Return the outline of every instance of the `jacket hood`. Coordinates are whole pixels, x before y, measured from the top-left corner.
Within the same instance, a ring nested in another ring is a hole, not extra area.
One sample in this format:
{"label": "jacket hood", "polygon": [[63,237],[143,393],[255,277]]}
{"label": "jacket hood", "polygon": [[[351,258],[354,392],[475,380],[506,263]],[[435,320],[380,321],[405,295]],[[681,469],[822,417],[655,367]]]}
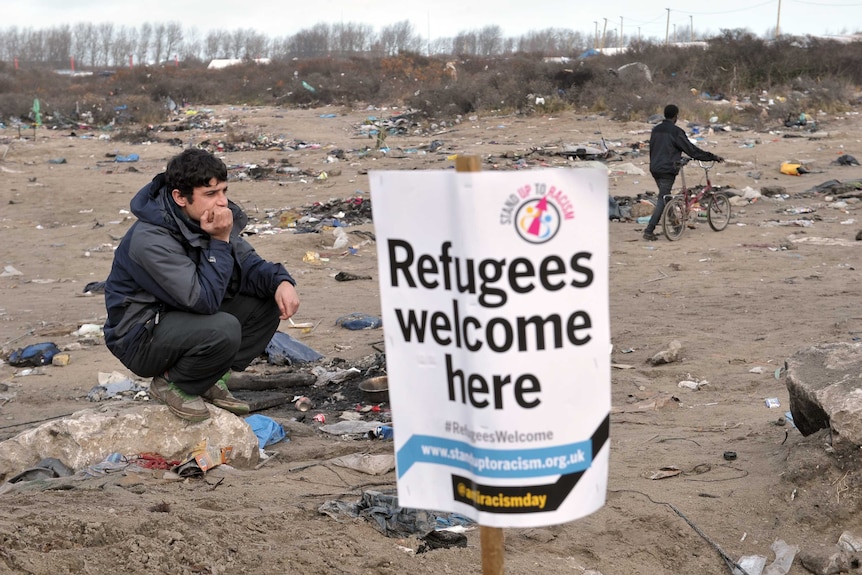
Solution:
{"label": "jacket hood", "polygon": [[[131,212],[141,221],[167,229],[174,233],[182,235],[192,244],[197,244],[202,237],[208,237],[198,224],[187,217],[175,203],[169,190],[164,172],[157,175],[134,196],[130,203]],[[234,223],[231,235],[236,236],[244,229],[248,221],[247,215],[233,202],[229,201],[228,206],[233,214]]]}

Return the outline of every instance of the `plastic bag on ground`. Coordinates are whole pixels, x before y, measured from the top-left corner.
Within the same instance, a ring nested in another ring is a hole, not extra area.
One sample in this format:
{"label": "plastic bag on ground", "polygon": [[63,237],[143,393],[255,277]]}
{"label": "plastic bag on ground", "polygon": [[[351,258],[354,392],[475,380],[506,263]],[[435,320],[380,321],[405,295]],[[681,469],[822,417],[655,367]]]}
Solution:
{"label": "plastic bag on ground", "polygon": [[266,348],[265,352],[268,356],[268,363],[275,365],[292,365],[296,363],[303,363],[312,362],[322,358],[324,356],[285,333],[276,331]]}

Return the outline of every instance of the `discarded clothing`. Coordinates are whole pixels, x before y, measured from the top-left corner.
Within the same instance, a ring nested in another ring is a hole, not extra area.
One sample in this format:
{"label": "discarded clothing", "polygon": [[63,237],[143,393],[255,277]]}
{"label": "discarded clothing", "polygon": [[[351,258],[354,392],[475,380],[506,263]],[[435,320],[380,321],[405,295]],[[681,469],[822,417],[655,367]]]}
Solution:
{"label": "discarded clothing", "polygon": [[854,166],[852,165],[858,166],[860,165],[859,161],[854,157],[845,153],[844,155],[840,156],[834,161],[831,163],[844,166]]}
{"label": "discarded clothing", "polygon": [[8,363],[15,367],[36,367],[50,364],[54,356],[61,351],[53,342],[45,342],[43,343],[30,345],[12,352],[8,359]]}
{"label": "discarded clothing", "polygon": [[48,479],[71,476],[75,473],[71,469],[59,460],[54,458],[44,458],[37,463],[34,467],[27,469],[9,479],[9,483],[17,483],[23,481],[30,481],[40,479]]}
{"label": "discarded clothing", "polygon": [[[341,514],[368,519],[374,528],[387,537],[399,538],[414,535],[426,540],[431,548],[458,546],[464,546],[467,542],[461,537],[434,536],[437,529],[444,529],[451,526],[473,524],[472,520],[458,514],[442,513],[418,509],[399,507],[397,495],[390,495],[375,491],[364,491],[359,502],[354,504],[338,500],[327,501],[319,507],[318,511],[336,519]],[[444,539],[449,542],[442,545]]]}

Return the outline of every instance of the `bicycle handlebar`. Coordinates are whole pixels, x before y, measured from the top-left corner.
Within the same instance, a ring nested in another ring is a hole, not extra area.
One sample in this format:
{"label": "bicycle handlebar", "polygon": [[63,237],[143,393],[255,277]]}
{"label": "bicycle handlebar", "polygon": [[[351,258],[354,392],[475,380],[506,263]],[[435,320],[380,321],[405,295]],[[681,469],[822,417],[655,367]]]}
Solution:
{"label": "bicycle handlebar", "polygon": [[715,160],[695,160],[690,157],[683,157],[680,161],[680,166],[683,167],[693,161],[696,162],[697,166],[703,169],[710,169],[715,166],[716,163],[719,163]]}

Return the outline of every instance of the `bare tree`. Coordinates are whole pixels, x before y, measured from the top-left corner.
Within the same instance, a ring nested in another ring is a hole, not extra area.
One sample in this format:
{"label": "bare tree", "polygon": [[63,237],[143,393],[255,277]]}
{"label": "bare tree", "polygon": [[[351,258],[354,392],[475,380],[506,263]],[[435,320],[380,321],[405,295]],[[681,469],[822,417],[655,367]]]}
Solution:
{"label": "bare tree", "polygon": [[493,56],[501,53],[502,49],[502,39],[503,37],[502,30],[499,26],[494,25],[487,26],[479,31],[477,35],[477,48],[479,56]]}
{"label": "bare tree", "polygon": [[229,33],[222,30],[215,30],[207,33],[204,43],[204,54],[206,59],[210,60],[222,57],[225,55],[222,51],[222,38],[229,38]]}
{"label": "bare tree", "polygon": [[230,58],[243,58],[243,50],[245,43],[246,31],[241,29],[235,29],[226,40],[227,40],[228,53],[225,55]]}
{"label": "bare tree", "polygon": [[152,41],[152,52],[153,62],[156,66],[161,64],[165,55],[165,51],[167,44],[167,26],[163,23],[157,23],[153,26]]}
{"label": "bare tree", "polygon": [[324,23],[319,23],[311,28],[302,30],[292,36],[288,42],[289,48],[289,54],[302,57],[314,57],[328,54],[331,49],[331,30],[329,25]]}
{"label": "bare tree", "polygon": [[551,56],[560,56],[578,53],[586,49],[589,43],[582,34],[565,29],[549,28],[543,30],[533,31],[521,36],[517,42],[517,50],[521,52]]}
{"label": "bare tree", "polygon": [[201,60],[203,57],[203,45],[199,31],[196,27],[193,27],[185,33],[185,42],[184,40],[181,50],[181,57],[183,61],[192,60]]}
{"label": "bare tree", "polygon": [[245,56],[248,58],[256,59],[264,57],[269,57],[270,53],[269,49],[270,43],[267,37],[255,31],[250,29],[247,33],[245,40],[244,49]]}
{"label": "bare tree", "polygon": [[332,37],[332,48],[342,54],[366,52],[370,47],[371,41],[374,36],[373,27],[367,24],[351,23],[333,25],[331,33]]}
{"label": "bare tree", "polygon": [[453,38],[436,38],[430,43],[429,50],[430,54],[442,55],[455,53],[453,48],[454,40]]}
{"label": "bare tree", "polygon": [[32,28],[28,28],[21,31],[20,46],[21,54],[25,60],[36,62],[44,60],[43,40],[44,32]]}
{"label": "bare tree", "polygon": [[183,29],[179,22],[174,21],[167,24],[165,31],[166,42],[165,47],[165,58],[177,57],[183,41]]}
{"label": "bare tree", "polygon": [[111,63],[116,64],[116,62],[109,62],[111,55],[111,48],[114,41],[114,24],[109,22],[105,22],[98,25],[96,29],[96,33],[98,38],[98,48],[94,60],[103,66],[107,66]]}
{"label": "bare tree", "polygon": [[58,65],[67,61],[71,52],[72,38],[71,27],[67,24],[50,29],[46,39],[46,57],[47,61]]}
{"label": "bare tree", "polygon": [[115,66],[124,66],[128,58],[133,52],[134,47],[137,37],[137,29],[121,26],[117,31],[114,37],[114,41],[111,47],[111,60]]}
{"label": "bare tree", "polygon": [[420,52],[423,41],[421,37],[414,32],[413,25],[407,19],[384,27],[381,31],[378,40],[378,48],[384,55],[391,56],[396,55],[402,52]]}
{"label": "bare tree", "polygon": [[75,24],[72,31],[73,37],[73,48],[70,55],[80,62],[89,62],[91,66],[94,65],[95,57],[98,50],[98,37],[96,32],[96,28],[92,23],[86,22],[80,22]]}
{"label": "bare tree", "polygon": [[140,64],[145,64],[149,62],[150,45],[153,37],[153,26],[148,22],[144,22],[140,27],[136,52],[137,58],[137,62]]}
{"label": "bare tree", "polygon": [[461,32],[454,37],[452,48],[453,54],[460,55],[476,55],[478,47],[478,39],[475,31],[469,32]]}

